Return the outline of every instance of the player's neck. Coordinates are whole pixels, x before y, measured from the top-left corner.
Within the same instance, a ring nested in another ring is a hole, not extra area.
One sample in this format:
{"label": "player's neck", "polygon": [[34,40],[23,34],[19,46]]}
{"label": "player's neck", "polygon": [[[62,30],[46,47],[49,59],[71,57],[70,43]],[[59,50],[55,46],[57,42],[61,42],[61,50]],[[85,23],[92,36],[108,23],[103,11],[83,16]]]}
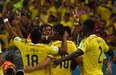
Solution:
{"label": "player's neck", "polygon": [[86,34],[86,38],[87,37],[93,34],[93,32],[89,32]]}

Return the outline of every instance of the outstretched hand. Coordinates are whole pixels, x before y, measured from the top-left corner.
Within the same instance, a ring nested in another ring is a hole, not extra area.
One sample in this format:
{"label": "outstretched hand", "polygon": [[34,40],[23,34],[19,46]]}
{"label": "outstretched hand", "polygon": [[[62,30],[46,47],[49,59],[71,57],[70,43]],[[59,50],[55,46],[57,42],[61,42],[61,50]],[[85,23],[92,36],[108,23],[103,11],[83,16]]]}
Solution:
{"label": "outstretched hand", "polygon": [[78,11],[72,11],[73,16],[76,22],[79,22],[79,16],[77,12]]}
{"label": "outstretched hand", "polygon": [[52,65],[52,68],[56,68],[62,61],[61,59],[55,59],[51,62],[54,62],[50,65]]}
{"label": "outstretched hand", "polygon": [[21,19],[21,12],[19,12],[19,14],[13,21],[16,25],[20,23]]}

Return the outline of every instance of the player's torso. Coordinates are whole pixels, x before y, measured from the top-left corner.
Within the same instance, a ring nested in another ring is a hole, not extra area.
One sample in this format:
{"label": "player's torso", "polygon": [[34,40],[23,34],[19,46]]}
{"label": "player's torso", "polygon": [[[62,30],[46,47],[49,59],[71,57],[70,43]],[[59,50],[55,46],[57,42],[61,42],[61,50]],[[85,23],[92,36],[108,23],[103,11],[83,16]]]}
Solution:
{"label": "player's torso", "polygon": [[93,75],[96,74],[94,75],[98,74],[102,75],[102,71],[100,70],[102,70],[102,66],[104,57],[104,51],[102,50],[104,50],[102,42],[102,39],[98,37],[93,35],[94,36],[91,36],[85,40],[85,41],[87,45],[86,44],[87,47],[85,48],[89,49],[87,51],[83,56],[83,66],[84,74],[89,75]]}
{"label": "player's torso", "polygon": [[[59,66],[58,65],[55,69],[51,68],[51,75],[65,75],[63,74],[67,75],[71,75],[71,68],[70,67],[71,61],[66,61],[62,62]],[[67,54],[63,54],[57,55],[54,56],[53,59],[60,58],[68,55],[76,50],[76,47],[73,42],[73,45],[71,41],[67,41]],[[60,41],[56,41],[51,44],[54,46],[61,47],[61,43],[63,42]],[[73,50],[72,48],[73,46]],[[72,46],[72,47],[71,48],[71,46]]]}
{"label": "player's torso", "polygon": [[[25,44],[25,48],[24,46],[21,50],[20,49],[22,58],[24,66],[24,67],[27,66],[35,66],[44,60],[47,56],[48,55],[47,52],[44,47],[46,47],[42,44],[40,44],[36,46],[34,45],[29,44]],[[26,75],[45,75],[45,69],[41,69],[43,70],[34,71]]]}

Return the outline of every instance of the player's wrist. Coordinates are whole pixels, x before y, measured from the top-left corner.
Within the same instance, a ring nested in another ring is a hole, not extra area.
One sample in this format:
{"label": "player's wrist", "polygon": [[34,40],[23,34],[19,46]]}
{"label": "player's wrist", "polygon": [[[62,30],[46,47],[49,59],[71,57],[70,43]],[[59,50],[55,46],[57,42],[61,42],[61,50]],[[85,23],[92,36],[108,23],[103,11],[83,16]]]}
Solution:
{"label": "player's wrist", "polygon": [[35,70],[35,68],[33,66],[31,69],[31,72]]}

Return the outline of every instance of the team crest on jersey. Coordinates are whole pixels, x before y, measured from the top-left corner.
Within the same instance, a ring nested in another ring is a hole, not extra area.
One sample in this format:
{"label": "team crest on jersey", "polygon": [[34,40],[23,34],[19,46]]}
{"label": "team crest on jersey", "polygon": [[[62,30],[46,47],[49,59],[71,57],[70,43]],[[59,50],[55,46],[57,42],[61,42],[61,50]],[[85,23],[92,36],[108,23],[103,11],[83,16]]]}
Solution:
{"label": "team crest on jersey", "polygon": [[78,48],[80,48],[80,50],[83,46],[83,44],[80,44]]}
{"label": "team crest on jersey", "polygon": [[16,37],[15,40],[17,43],[19,41],[19,37]]}

